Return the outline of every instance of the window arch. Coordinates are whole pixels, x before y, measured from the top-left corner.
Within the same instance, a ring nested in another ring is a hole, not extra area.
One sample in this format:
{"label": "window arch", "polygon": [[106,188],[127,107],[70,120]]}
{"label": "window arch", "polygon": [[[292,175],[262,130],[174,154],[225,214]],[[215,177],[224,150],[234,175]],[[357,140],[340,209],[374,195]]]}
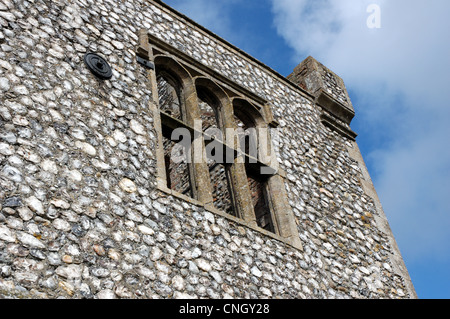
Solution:
{"label": "window arch", "polygon": [[159,71],[157,77],[157,81],[159,104],[160,110],[165,113],[173,117],[182,121],[185,119],[185,114],[182,110],[182,106],[180,98],[182,92],[180,92],[182,86],[174,78],[170,73],[163,71]]}
{"label": "window arch", "polygon": [[221,127],[219,120],[219,114],[218,114],[220,106],[220,102],[208,91],[201,87],[197,87],[198,102],[202,123],[202,131],[205,132],[212,129],[220,129]]}
{"label": "window arch", "polygon": [[252,162],[258,162],[261,158],[261,135],[267,134],[266,126],[263,118],[256,106],[245,100],[240,98],[233,99],[234,122],[238,130],[240,146],[239,150],[246,159],[245,171],[251,198],[251,202],[256,223],[260,227],[271,232],[277,233],[277,227],[272,204],[268,182],[271,177],[261,173],[259,168],[251,166]]}
{"label": "window arch", "polygon": [[182,136],[177,135],[176,130],[186,130],[186,124],[192,119],[188,97],[192,87],[189,73],[180,65],[172,59],[164,56],[158,56],[155,58],[156,80],[156,84],[158,96],[158,104],[161,122],[161,138],[159,147],[164,161],[163,179],[166,187],[171,190],[191,198],[196,198],[198,195],[194,170],[192,166],[192,150],[190,146],[190,140],[184,140],[180,144]]}
{"label": "window arch", "polygon": [[243,107],[236,107],[236,102],[240,105],[244,103],[240,100],[234,100],[233,105],[234,116],[233,117],[235,125],[237,129],[238,144],[238,148],[241,152],[250,156],[254,158],[258,158],[257,149],[258,149],[257,140],[257,127],[256,123],[253,118],[243,111]]}
{"label": "window arch", "polygon": [[197,93],[198,103],[202,125],[202,131],[205,133],[204,138],[208,170],[214,207],[227,213],[234,216],[238,216],[238,207],[233,190],[233,176],[231,167],[233,163],[227,162],[224,145],[224,132],[226,125],[226,120],[225,111],[229,102],[229,98],[225,92],[212,81],[206,78],[199,77],[195,80]]}
{"label": "window arch", "polygon": [[224,92],[222,88],[213,81],[204,77],[197,77],[195,81],[200,112],[202,121],[203,121],[202,127],[206,129],[211,128],[216,128],[222,131],[227,127],[231,127],[227,120],[228,117],[227,112],[229,108],[229,98],[226,92]]}
{"label": "window arch", "polygon": [[[188,125],[193,125],[193,121],[195,117],[195,108],[190,100],[192,96],[196,96],[195,88],[193,85],[193,79],[186,69],[174,59],[163,55],[159,55],[155,57],[155,66],[158,94],[159,106],[161,111],[172,117],[181,121]],[[172,108],[175,104],[178,109],[179,115],[172,113]],[[161,102],[168,104],[161,106]],[[177,102],[175,95],[179,96]],[[159,94],[162,93],[162,98]]]}

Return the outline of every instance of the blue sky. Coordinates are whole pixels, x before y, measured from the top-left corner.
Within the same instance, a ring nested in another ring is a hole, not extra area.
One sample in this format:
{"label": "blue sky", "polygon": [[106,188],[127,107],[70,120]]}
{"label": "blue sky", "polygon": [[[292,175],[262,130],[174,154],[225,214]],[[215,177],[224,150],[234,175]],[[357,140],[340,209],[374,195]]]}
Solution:
{"label": "blue sky", "polygon": [[[334,71],[344,79],[356,111],[352,127],[359,135],[358,142],[411,277],[419,298],[450,299],[450,90],[449,86],[450,62],[450,1],[444,0],[276,0],[164,0],[168,4],[253,56],[286,77],[302,60],[311,55]],[[375,3],[381,8],[381,28],[369,29],[366,22],[370,15],[366,7]]]}

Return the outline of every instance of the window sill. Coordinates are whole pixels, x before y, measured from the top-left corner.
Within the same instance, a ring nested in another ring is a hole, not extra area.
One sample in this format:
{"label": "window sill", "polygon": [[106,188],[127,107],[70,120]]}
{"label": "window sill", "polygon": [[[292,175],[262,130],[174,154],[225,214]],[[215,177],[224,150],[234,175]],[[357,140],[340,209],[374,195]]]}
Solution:
{"label": "window sill", "polygon": [[257,226],[256,224],[248,222],[244,220],[228,214],[213,207],[211,203],[203,203],[195,199],[189,197],[178,192],[172,190],[164,186],[159,185],[157,188],[161,191],[176,198],[180,199],[197,206],[202,207],[207,211],[214,214],[227,219],[237,224],[258,232],[266,236],[281,242],[290,246],[302,252],[303,252],[303,248],[300,242],[300,238],[285,238]]}

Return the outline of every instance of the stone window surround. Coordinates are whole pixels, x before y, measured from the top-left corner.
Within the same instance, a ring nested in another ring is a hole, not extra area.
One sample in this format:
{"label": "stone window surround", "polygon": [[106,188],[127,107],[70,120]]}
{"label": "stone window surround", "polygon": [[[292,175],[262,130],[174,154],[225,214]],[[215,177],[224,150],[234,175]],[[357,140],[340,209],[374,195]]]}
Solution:
{"label": "stone window surround", "polygon": [[[267,179],[266,188],[271,208],[272,219],[276,229],[276,234],[258,227],[251,202],[249,188],[245,170],[245,164],[233,164],[231,171],[233,192],[239,187],[240,192],[234,192],[239,198],[234,202],[238,205],[239,217],[233,216],[215,208],[212,202],[210,182],[206,164],[193,164],[194,178],[193,188],[199,189],[195,199],[170,189],[167,187],[164,155],[162,129],[165,120],[161,116],[168,117],[159,110],[159,101],[155,70],[149,70],[148,74],[152,81],[153,101],[153,113],[158,142],[157,155],[157,188],[162,192],[203,208],[208,211],[228,219],[302,251],[303,249],[300,239],[294,214],[288,201],[285,186],[286,173],[278,167],[278,162],[273,153],[269,162],[272,166],[264,164],[258,161],[257,167],[265,166],[273,169],[276,173]],[[188,103],[195,106],[197,102],[196,87],[204,87],[219,100],[222,107],[221,114],[223,128],[234,128],[234,124],[229,120],[233,118],[233,108],[244,104],[248,107],[245,111],[255,122],[257,128],[277,127],[278,123],[274,118],[269,104],[263,99],[196,61],[168,44],[149,34],[144,30],[139,31],[139,45],[136,52],[137,56],[148,60],[154,63],[157,69],[162,68],[176,74],[180,81],[184,92],[183,103]],[[186,123],[191,124],[194,118],[200,118],[197,107],[186,107]],[[269,147],[273,148],[269,139]],[[229,146],[225,143],[225,147],[237,148]],[[201,138],[204,145],[202,133]]]}

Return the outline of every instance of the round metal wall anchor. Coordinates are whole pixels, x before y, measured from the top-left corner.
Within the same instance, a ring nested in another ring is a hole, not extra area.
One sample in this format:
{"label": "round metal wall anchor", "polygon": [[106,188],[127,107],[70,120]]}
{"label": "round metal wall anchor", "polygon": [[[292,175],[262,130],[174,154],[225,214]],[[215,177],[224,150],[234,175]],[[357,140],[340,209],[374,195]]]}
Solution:
{"label": "round metal wall anchor", "polygon": [[84,61],[87,66],[92,73],[99,78],[103,80],[107,80],[111,79],[112,75],[112,70],[110,66],[106,61],[106,60],[97,54],[95,53],[87,53],[84,57]]}

